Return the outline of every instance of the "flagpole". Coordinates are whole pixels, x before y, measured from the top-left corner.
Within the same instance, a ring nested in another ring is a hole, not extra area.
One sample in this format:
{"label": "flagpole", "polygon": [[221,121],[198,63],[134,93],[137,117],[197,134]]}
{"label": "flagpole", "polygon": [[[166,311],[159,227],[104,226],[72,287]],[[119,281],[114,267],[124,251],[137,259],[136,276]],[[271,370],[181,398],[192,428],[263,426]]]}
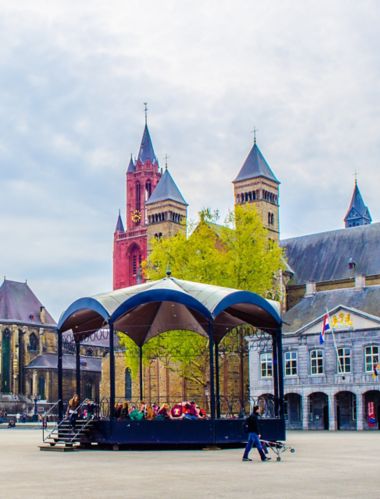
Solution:
{"label": "flagpole", "polygon": [[[337,358],[338,370],[339,374],[342,374],[343,372],[340,359],[339,358],[338,350],[336,342],[335,334],[334,329],[334,327],[331,323],[331,330],[334,346]],[[326,313],[328,316],[329,318],[329,314],[326,308]],[[330,321],[329,319],[329,323],[330,325]]]}

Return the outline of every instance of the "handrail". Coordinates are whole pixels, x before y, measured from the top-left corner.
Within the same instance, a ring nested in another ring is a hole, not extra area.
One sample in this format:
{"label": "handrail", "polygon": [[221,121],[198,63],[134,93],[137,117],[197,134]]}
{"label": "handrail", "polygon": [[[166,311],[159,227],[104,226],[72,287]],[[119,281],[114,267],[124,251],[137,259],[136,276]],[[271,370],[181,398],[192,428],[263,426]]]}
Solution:
{"label": "handrail", "polygon": [[[64,418],[60,421],[59,421],[49,433],[45,438],[44,431],[44,427],[43,430],[43,442],[44,442],[49,438],[50,438],[53,433],[58,430],[59,430],[60,426],[66,421],[66,418]],[[82,401],[82,403],[73,411],[77,414],[82,407],[82,406],[87,405],[86,399]],[[60,401],[59,399],[55,405],[59,403]],[[86,405],[85,403],[86,401]]]}
{"label": "handrail", "polygon": [[43,414],[42,425],[42,438],[44,442],[45,440],[45,435],[44,437],[45,430],[45,426],[44,422],[46,417],[46,421],[47,423],[47,418],[54,408],[57,407],[61,400],[59,398],[48,410],[48,411]]}
{"label": "handrail", "polygon": [[70,441],[72,443],[77,436],[95,419],[95,415],[94,414],[91,418],[86,421],[85,425],[82,425],[80,429],[74,434]]}

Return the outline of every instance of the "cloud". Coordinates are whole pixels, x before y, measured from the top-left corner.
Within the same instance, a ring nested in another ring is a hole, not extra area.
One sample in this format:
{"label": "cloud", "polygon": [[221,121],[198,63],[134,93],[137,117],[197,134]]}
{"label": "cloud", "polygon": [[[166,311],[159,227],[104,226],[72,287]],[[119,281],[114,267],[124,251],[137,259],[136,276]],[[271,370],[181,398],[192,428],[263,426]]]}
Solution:
{"label": "cloud", "polygon": [[252,146],[252,127],[258,127],[258,145],[281,183],[280,190],[282,237],[286,237],[341,227],[352,194],[354,173],[357,169],[360,189],[375,221],[380,218],[377,190],[380,121],[379,58],[378,54],[380,9],[377,1],[354,2],[321,0],[253,2],[233,1],[183,1],[179,10],[177,1],[83,2],[22,1],[11,3],[0,0],[0,28],[4,38],[0,47],[1,80],[0,85],[0,163],[2,183],[2,209],[0,257],[3,275],[16,279],[28,278],[31,287],[45,295],[40,297],[56,315],[73,297],[111,288],[112,240],[118,209],[125,207],[125,173],[131,153],[137,154],[143,130],[143,102],[148,101],[150,132],[161,167],[167,153],[170,171],[188,203],[191,219],[205,206],[226,213],[233,203],[232,183]]}

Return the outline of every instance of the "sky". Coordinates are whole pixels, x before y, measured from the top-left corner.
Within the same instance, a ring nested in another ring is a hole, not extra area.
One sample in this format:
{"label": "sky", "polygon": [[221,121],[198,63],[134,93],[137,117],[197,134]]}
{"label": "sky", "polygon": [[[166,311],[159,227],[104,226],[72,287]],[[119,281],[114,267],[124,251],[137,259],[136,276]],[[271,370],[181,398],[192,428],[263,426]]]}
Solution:
{"label": "sky", "polygon": [[125,174],[131,154],[137,156],[144,127],[144,102],[148,102],[148,124],[154,148],[161,166],[167,161],[169,170],[189,205],[189,217],[194,221],[202,208],[219,209],[222,219],[233,205],[233,182],[253,144],[253,128],[257,129],[257,144],[280,182],[280,215],[281,239],[341,228],[354,188],[354,175],[374,221],[380,220],[379,174],[380,148],[380,3],[376,0],[268,0],[194,0],[82,1],[60,0],[0,0],[0,160],[1,182],[0,270],[7,279],[27,282],[56,320],[74,299],[112,289],[112,242],[119,208],[125,221]]}

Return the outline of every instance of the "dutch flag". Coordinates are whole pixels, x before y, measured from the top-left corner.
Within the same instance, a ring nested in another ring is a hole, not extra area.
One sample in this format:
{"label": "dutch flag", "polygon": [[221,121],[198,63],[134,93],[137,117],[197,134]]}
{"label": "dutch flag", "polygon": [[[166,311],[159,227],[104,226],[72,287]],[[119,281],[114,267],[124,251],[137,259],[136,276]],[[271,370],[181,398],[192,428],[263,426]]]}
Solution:
{"label": "dutch flag", "polygon": [[329,330],[330,330],[329,321],[329,315],[326,313],[323,317],[323,321],[322,330],[320,334],[320,344],[323,344],[325,341],[325,332]]}

